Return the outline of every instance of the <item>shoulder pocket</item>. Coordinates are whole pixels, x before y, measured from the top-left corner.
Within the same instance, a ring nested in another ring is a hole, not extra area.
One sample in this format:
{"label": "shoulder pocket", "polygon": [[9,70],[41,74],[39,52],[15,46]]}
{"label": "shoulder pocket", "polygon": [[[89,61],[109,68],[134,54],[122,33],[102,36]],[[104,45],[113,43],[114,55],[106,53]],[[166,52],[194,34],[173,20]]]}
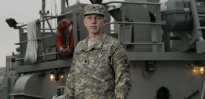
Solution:
{"label": "shoulder pocket", "polygon": [[126,53],[124,49],[121,49],[117,51],[113,56],[114,61],[116,62],[122,58],[122,57],[126,56]]}

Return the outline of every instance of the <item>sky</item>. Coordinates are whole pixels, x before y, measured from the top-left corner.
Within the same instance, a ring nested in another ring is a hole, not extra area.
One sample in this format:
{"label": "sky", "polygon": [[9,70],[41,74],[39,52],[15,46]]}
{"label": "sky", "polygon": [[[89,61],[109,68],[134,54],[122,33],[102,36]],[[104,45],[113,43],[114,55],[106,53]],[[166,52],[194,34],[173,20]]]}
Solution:
{"label": "sky", "polygon": [[[27,22],[31,22],[31,21],[39,19],[40,17],[39,11],[41,10],[42,4],[42,0],[0,0],[0,29],[1,33],[0,40],[0,67],[5,67],[6,65],[6,56],[8,56],[12,55],[12,52],[17,53],[15,49],[20,46],[16,45],[13,45],[18,42],[19,42],[19,33],[18,29],[14,29],[9,27],[5,20],[8,18],[14,18],[17,22],[18,23],[22,23],[27,24]],[[46,0],[46,11],[49,10],[51,16],[51,12],[53,12],[52,15],[55,15],[55,12],[54,1],[56,1],[56,3],[58,11],[58,15],[60,14],[61,10],[60,0]],[[69,0],[69,5],[73,5],[75,4],[77,0]],[[88,0],[78,0],[82,3],[85,3],[90,4],[90,1]],[[123,0],[103,0],[103,2],[116,1],[125,1]],[[55,24],[54,19],[52,23],[53,27],[54,28],[55,28]],[[52,8],[51,6],[52,4]]]}

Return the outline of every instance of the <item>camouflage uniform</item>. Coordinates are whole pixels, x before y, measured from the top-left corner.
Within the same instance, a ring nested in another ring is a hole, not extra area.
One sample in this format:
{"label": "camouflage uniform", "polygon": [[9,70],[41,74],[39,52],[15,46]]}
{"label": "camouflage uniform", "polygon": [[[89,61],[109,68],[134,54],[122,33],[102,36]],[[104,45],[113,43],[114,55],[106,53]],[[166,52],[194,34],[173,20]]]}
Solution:
{"label": "camouflage uniform", "polygon": [[[88,48],[88,39],[89,37],[84,40],[79,42],[76,47],[75,50],[73,58],[73,62],[69,73],[67,79],[66,86],[64,92],[65,99],[127,99],[130,91],[131,85],[130,70],[130,66],[129,62],[127,58],[127,55],[124,49],[119,41],[103,33],[103,34],[97,42],[93,45]],[[105,8],[101,5],[96,4],[92,4],[85,7],[85,14],[83,15],[92,14],[98,14],[105,15]]]}
{"label": "camouflage uniform", "polygon": [[127,59],[127,56],[125,51],[121,44],[118,40],[113,38],[109,36],[104,33],[98,41],[93,45],[88,48],[87,42],[88,38],[84,40],[79,42],[76,47],[74,54],[74,59],[71,68],[70,72],[68,75],[65,89],[64,93],[65,99],[127,99],[130,91],[131,86],[130,69],[130,65]]}

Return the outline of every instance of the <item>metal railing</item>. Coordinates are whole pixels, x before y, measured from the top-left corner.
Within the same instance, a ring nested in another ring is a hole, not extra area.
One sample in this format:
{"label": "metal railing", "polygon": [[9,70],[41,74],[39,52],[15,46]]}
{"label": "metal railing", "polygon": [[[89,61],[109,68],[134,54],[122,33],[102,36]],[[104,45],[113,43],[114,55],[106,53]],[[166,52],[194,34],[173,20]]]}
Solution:
{"label": "metal railing", "polygon": [[[53,52],[55,53],[46,54],[42,55],[38,55],[38,57],[42,57],[52,55],[58,54],[58,52]],[[14,60],[19,61],[26,59],[24,58],[19,58]]]}
{"label": "metal railing", "polygon": [[[45,36],[37,39],[43,39],[53,37],[53,35],[49,35],[47,36]],[[15,43],[15,45],[20,45],[18,44],[29,42],[27,41],[21,41],[23,42]]]}
{"label": "metal railing", "polygon": [[162,23],[158,23],[144,22],[109,22],[111,23],[106,23],[106,25],[113,24],[134,24],[147,25],[162,25]]}
{"label": "metal railing", "polygon": [[[49,17],[51,18],[43,19],[39,19],[35,22],[41,22],[53,19],[59,17],[61,17],[67,15],[72,14],[72,12],[68,12],[68,13],[57,16],[50,16],[44,15],[44,17]],[[25,24],[21,25],[14,28],[19,28],[25,26],[27,26],[27,24]]]}
{"label": "metal railing", "polygon": [[[106,25],[115,24],[122,24],[122,28],[123,34],[125,29],[125,24],[134,24],[149,25],[161,25],[163,24],[158,21],[162,18],[159,17],[161,17],[160,12],[155,12],[158,14],[159,14],[156,19],[158,23],[144,22],[125,22],[125,18],[124,13],[125,13],[124,9],[124,5],[122,5],[122,22],[114,22],[106,23]],[[121,1],[110,1],[112,2],[103,3],[104,5],[107,4],[116,3],[129,4],[133,4],[148,5],[154,5],[159,6],[160,9],[160,3],[156,3],[144,2],[137,2]],[[47,18],[45,19],[39,19],[35,22],[42,22],[50,20],[56,18],[64,16],[71,14],[73,14],[72,10],[71,12],[66,13],[58,16],[49,16],[45,15],[43,16]],[[129,44],[136,45],[160,45],[162,44],[163,47],[163,43],[124,43],[126,45],[131,45]],[[58,54],[58,52],[56,52],[52,53],[43,55],[38,55],[38,57],[48,56],[51,55]],[[37,39],[43,39],[52,37],[55,35],[50,35],[48,36],[47,36],[39,38]],[[15,43],[15,45],[23,44],[21,43],[25,43],[28,41],[21,41],[23,42]],[[15,28],[22,28],[23,26],[27,26],[27,24],[25,24],[23,25],[18,26]],[[16,61],[20,61],[25,59],[23,58],[20,58],[16,59]],[[42,30],[44,29],[45,30],[51,30],[51,31],[55,29],[46,29],[44,28],[40,30]],[[160,11],[159,9],[155,11]]]}
{"label": "metal railing", "polygon": [[[44,17],[51,17],[46,19],[40,19],[42,20],[38,19],[36,22],[42,22],[46,21],[59,17],[65,16],[74,13],[72,12],[68,12],[68,13],[57,16],[48,16],[44,15]],[[55,53],[46,54],[42,55],[38,55],[38,57],[42,57],[52,55],[58,54],[58,52],[53,52]],[[52,37],[54,37],[53,32],[52,35],[50,35],[39,38],[37,39],[44,39]],[[24,25],[21,25],[14,28],[19,28],[26,29],[28,28],[21,28],[28,25],[26,24],[22,24]],[[15,45],[20,45],[20,44],[28,42],[27,39],[26,41],[22,41],[18,43],[15,43]],[[17,61],[21,61],[25,59],[23,58],[19,58],[14,60],[16,60]],[[51,30],[51,28],[48,29],[44,28],[39,29],[42,30]],[[54,30],[53,28],[52,30]]]}
{"label": "metal railing", "polygon": [[[125,13],[124,9],[125,9],[124,5],[122,5],[122,12],[121,17],[122,15],[122,21],[120,22],[114,22],[106,23],[106,25],[115,24],[122,24],[122,32],[124,35],[125,29],[125,24],[132,24],[147,25],[162,25],[161,20],[161,19],[160,5],[162,4],[159,3],[143,2],[138,2],[122,1],[110,1],[112,2],[103,3],[104,5],[114,3],[130,4],[146,5],[156,5],[156,23],[148,22],[126,22],[125,19]],[[164,52],[164,44],[160,41],[157,43],[124,43],[124,45],[161,45],[162,47],[162,52]],[[155,35],[161,35],[161,31],[160,33],[161,30],[156,29],[156,33],[158,33]]]}
{"label": "metal railing", "polygon": [[137,2],[123,1],[113,1],[109,2],[103,3],[104,6],[106,4],[117,3],[130,4],[134,4],[147,5],[160,5],[158,6],[162,5],[160,3],[156,3],[146,2]]}

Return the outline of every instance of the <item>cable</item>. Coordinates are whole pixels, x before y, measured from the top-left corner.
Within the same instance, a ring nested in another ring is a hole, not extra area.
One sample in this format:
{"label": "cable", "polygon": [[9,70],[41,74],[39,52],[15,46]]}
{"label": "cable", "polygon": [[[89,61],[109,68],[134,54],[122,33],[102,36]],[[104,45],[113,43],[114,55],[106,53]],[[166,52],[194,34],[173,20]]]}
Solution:
{"label": "cable", "polygon": [[[59,15],[58,14],[58,10],[56,2],[56,0],[54,0],[55,10],[55,16]],[[56,18],[55,17],[55,28],[57,24],[56,22],[57,22]]]}
{"label": "cable", "polygon": [[56,17],[58,14],[58,10],[56,2],[56,0],[54,0],[55,6],[55,11]]}

